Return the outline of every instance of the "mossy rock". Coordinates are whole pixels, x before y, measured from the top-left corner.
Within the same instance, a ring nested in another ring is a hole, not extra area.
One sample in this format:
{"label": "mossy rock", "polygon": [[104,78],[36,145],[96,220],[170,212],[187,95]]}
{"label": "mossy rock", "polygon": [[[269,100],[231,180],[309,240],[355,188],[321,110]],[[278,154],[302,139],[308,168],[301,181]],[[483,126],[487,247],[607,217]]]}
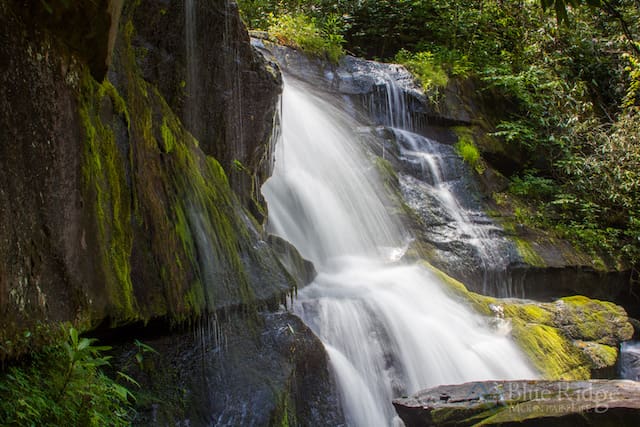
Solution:
{"label": "mossy rock", "polygon": [[429,264],[423,263],[445,283],[449,292],[454,296],[464,301],[481,314],[506,320],[511,323],[513,338],[527,355],[532,363],[545,379],[590,379],[591,370],[615,366],[618,353],[616,347],[620,342],[630,339],[633,334],[633,329],[623,308],[609,302],[596,300],[581,296],[563,298],[554,302],[544,303],[514,299],[500,299],[481,295],[468,291],[464,285]]}

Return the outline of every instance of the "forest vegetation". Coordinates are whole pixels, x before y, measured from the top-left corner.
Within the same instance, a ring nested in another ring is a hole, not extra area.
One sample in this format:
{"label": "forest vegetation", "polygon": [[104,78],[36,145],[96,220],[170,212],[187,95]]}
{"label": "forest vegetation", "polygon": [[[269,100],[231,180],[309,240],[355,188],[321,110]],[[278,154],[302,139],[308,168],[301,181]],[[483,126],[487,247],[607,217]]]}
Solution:
{"label": "forest vegetation", "polygon": [[[494,104],[490,116],[485,118],[493,137],[519,160],[512,165],[496,168],[510,179],[509,192],[495,197],[500,203],[508,199],[518,221],[568,239],[595,256],[602,255],[624,266],[637,266],[640,259],[640,3],[636,0],[547,0],[537,1],[515,0],[365,0],[356,2],[323,0],[241,0],[239,4],[247,25],[252,28],[267,30],[281,42],[336,61],[342,51],[369,58],[402,63],[419,79],[427,92],[435,99],[451,78],[472,80],[480,93]],[[465,149],[475,157],[471,146]]]}

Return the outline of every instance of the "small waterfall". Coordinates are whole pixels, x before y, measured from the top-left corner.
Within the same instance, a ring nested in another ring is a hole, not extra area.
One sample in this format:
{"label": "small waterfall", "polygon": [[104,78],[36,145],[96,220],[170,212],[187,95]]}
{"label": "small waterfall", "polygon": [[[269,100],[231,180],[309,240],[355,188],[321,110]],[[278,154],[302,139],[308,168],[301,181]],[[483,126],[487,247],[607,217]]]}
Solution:
{"label": "small waterfall", "polygon": [[[379,64],[375,66],[367,62],[365,68],[375,82],[371,91],[362,98],[362,106],[375,125],[383,126],[392,132],[400,149],[401,160],[411,168],[417,165],[422,169],[417,177],[418,182],[405,174],[399,174],[403,188],[413,187],[410,192],[429,199],[428,203],[437,203],[448,218],[440,218],[440,222],[446,222],[446,226],[439,226],[437,232],[443,238],[438,242],[453,247],[464,247],[466,262],[474,264],[469,270],[469,276],[481,277],[481,280],[473,280],[474,290],[490,295],[502,297],[525,297],[522,283],[516,283],[508,272],[508,267],[516,250],[512,243],[501,236],[502,231],[484,212],[481,206],[468,206],[471,194],[460,181],[459,175],[464,168],[461,158],[450,145],[443,144],[420,135],[417,129],[423,129],[426,124],[424,117],[413,115],[408,107],[419,98],[412,86],[413,79],[404,68],[393,64]],[[426,197],[420,193],[429,193]]]}
{"label": "small waterfall", "polygon": [[440,384],[489,379],[533,378],[537,376],[509,338],[491,329],[484,319],[448,295],[446,287],[427,269],[419,265],[406,265],[397,261],[406,243],[406,234],[387,212],[375,172],[355,130],[361,126],[342,109],[337,99],[324,100],[299,82],[285,78],[282,113],[282,136],[276,148],[276,162],[273,175],[261,188],[269,207],[269,226],[272,232],[288,240],[316,265],[318,275],[314,282],[300,291],[293,305],[294,310],[321,339],[327,349],[340,391],[349,426],[379,426],[402,425],[391,404],[393,398]]}
{"label": "small waterfall", "polygon": [[517,292],[508,283],[507,267],[510,261],[508,254],[504,249],[505,241],[498,237],[499,230],[486,216],[481,210],[469,209],[462,205],[454,187],[457,178],[453,172],[461,167],[462,162],[454,152],[453,148],[412,132],[400,129],[392,129],[399,146],[401,160],[420,167],[420,178],[430,185],[429,193],[434,197],[450,219],[445,236],[451,241],[461,241],[473,247],[482,273],[482,293],[506,297],[516,296]]}
{"label": "small waterfall", "polygon": [[640,342],[636,341],[631,341],[622,343],[620,350],[619,372],[621,378],[628,379],[636,381],[640,381]]}

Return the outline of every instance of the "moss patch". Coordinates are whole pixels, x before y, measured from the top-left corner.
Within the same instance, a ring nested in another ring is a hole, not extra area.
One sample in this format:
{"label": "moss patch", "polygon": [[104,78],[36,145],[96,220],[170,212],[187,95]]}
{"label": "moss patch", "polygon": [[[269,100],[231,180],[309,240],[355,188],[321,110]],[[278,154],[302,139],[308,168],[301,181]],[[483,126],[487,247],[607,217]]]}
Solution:
{"label": "moss patch", "polygon": [[522,258],[525,263],[535,267],[545,267],[546,265],[544,260],[535,250],[530,242],[522,238],[517,237],[512,240],[515,242],[519,254]]}
{"label": "moss patch", "polygon": [[134,296],[131,275],[130,259],[133,241],[128,193],[122,156],[117,147],[113,129],[102,122],[101,115],[102,104],[104,100],[110,101],[115,111],[129,119],[125,104],[114,87],[109,82],[97,83],[86,70],[83,77],[80,98],[79,113],[85,132],[82,173],[85,199],[93,211],[96,228],[98,232],[97,237],[101,263],[110,310],[116,318],[125,320],[136,318],[137,302]]}
{"label": "moss patch", "polygon": [[483,174],[486,169],[486,166],[475,143],[473,132],[471,128],[463,126],[459,126],[452,128],[458,137],[458,141],[455,145],[455,150],[463,159],[470,166],[479,174]]}
{"label": "moss patch", "polygon": [[624,309],[612,303],[594,300],[581,296],[564,298],[552,303],[538,303],[524,300],[492,298],[468,291],[463,284],[427,263],[422,264],[437,275],[446,285],[446,289],[455,297],[467,303],[478,312],[484,315],[501,317],[511,322],[512,336],[539,372],[547,379],[590,379],[591,370],[615,365],[617,357],[616,347],[619,342],[630,339],[633,333]]}

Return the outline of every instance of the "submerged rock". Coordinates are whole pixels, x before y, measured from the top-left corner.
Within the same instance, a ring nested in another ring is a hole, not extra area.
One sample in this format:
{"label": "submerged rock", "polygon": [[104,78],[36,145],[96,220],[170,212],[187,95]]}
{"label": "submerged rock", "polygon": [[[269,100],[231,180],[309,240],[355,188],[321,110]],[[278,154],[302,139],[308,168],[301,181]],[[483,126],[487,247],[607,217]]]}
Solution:
{"label": "submerged rock", "polygon": [[410,397],[393,400],[394,406],[407,427],[493,425],[544,426],[640,426],[640,383],[625,380],[557,381],[520,381],[497,381],[475,382],[458,385],[447,385],[421,391]]}

